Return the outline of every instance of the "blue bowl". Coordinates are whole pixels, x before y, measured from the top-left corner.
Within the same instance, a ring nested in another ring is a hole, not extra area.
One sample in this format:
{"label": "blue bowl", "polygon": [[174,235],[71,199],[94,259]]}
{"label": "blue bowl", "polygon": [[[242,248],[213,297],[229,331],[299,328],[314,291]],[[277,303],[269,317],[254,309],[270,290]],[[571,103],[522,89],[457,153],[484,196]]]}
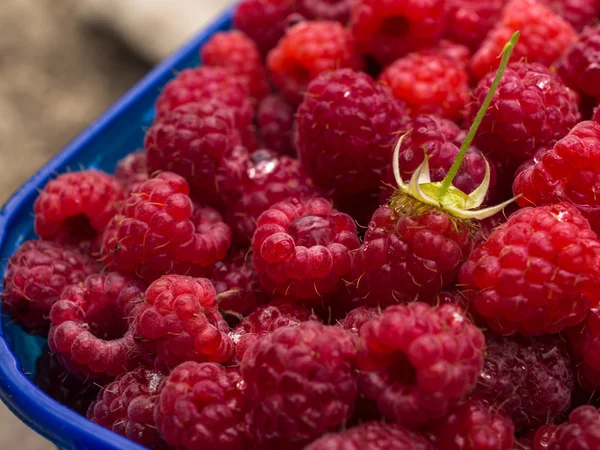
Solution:
{"label": "blue bowl", "polygon": [[[23,241],[34,238],[32,211],[37,192],[55,175],[72,169],[97,168],[111,173],[119,159],[143,146],[144,129],[150,125],[154,114],[153,105],[162,88],[179,71],[199,64],[199,49],[214,33],[231,28],[232,11],[230,9],[178,51],[153,70],[141,81],[86,130],[71,142],[18,190],[0,212],[0,279],[4,275],[7,260]],[[9,409],[34,430],[64,449],[89,450],[103,450],[144,449],[130,441],[93,423],[52,399],[34,385],[32,379],[35,374],[35,364],[42,351],[45,339],[27,334],[2,313],[2,325],[0,329],[0,396]]]}

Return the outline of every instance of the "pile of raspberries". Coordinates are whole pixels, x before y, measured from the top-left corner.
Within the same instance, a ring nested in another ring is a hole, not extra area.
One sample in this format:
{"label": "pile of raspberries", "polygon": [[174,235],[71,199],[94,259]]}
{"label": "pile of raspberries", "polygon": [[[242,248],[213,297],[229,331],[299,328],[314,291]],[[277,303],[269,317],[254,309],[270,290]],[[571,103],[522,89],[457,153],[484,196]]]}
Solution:
{"label": "pile of raspberries", "polygon": [[[1,296],[3,311],[28,332],[47,336],[47,346],[38,362],[35,381],[45,392],[98,424],[151,449],[204,450],[600,450],[600,340],[600,112],[594,111],[600,100],[600,4],[595,0],[242,0],[234,15],[234,30],[217,33],[199,49],[203,65],[180,72],[160,93],[142,149],[121,159],[113,175],[92,169],[58,175],[44,187],[34,205],[35,240],[24,242],[8,261]],[[521,38],[453,184],[468,195],[490,174],[486,206],[517,198],[502,212],[482,221],[461,221],[442,209],[399,210],[394,202],[392,154],[400,136],[399,172],[407,181],[426,157],[432,183],[445,178],[492,84],[504,44],[516,30]]]}

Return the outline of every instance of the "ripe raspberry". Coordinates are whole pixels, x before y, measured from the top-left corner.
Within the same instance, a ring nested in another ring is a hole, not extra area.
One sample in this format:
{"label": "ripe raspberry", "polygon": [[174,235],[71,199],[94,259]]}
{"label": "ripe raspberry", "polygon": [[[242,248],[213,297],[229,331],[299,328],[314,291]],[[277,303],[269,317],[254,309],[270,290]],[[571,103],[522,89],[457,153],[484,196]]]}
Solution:
{"label": "ripe raspberry", "polygon": [[263,98],[258,107],[257,114],[257,120],[261,136],[267,148],[283,155],[295,156],[296,152],[293,140],[293,128],[295,120],[295,108],[284,100],[280,95],[272,94]]}
{"label": "ripe raspberry", "polygon": [[[536,150],[543,147],[548,148],[565,135],[580,119],[578,108],[578,95],[565,86],[559,78],[548,69],[540,64],[511,63],[505,71],[496,93],[476,135],[475,142],[484,152],[489,152],[493,159],[506,164],[514,169],[528,158],[532,157]],[[490,73],[480,81],[474,92],[475,101],[471,104],[466,116],[466,122],[472,122],[491,86],[494,74]]]}
{"label": "ripe raspberry", "polygon": [[582,31],[585,27],[594,25],[599,11],[600,4],[595,0],[541,0],[541,3],[548,5],[551,9],[573,26],[576,31]]}
{"label": "ripe raspberry", "polygon": [[339,327],[326,326],[310,320],[299,325],[280,328],[257,342],[250,352],[245,353],[242,363],[242,374],[246,383],[249,404],[253,406],[247,417],[248,432],[256,448],[270,448],[278,445],[290,450],[301,448],[312,440],[344,423],[352,414],[357,389],[354,368],[356,344],[351,334]]}
{"label": "ripe raspberry", "polygon": [[394,424],[388,424],[381,422],[367,422],[343,432],[336,434],[329,434],[322,437],[305,448],[305,450],[434,450],[434,448],[425,438],[414,432]]}
{"label": "ripe raspberry", "polygon": [[501,12],[506,0],[490,0],[483,2],[476,0],[448,0],[449,16],[448,25],[446,36],[449,40],[462,44],[468,47],[473,51],[477,50],[486,37],[489,31],[496,23],[501,16]]}
{"label": "ripe raspberry", "polygon": [[354,335],[358,336],[361,328],[363,325],[371,320],[380,316],[381,312],[379,308],[363,306],[354,309],[341,321],[340,325],[345,329],[353,333]]}
{"label": "ripe raspberry", "polygon": [[486,358],[484,367],[479,376],[479,380],[474,395],[489,404],[493,410],[502,412],[512,419],[518,431],[535,427],[552,422],[570,407],[572,394],[574,389],[574,380],[569,354],[565,343],[559,336],[543,336],[535,339],[518,337],[514,338],[498,337],[489,332],[486,336]]}
{"label": "ripe raspberry", "polygon": [[513,450],[514,438],[514,426],[509,418],[489,408],[482,402],[478,400],[470,400],[460,406],[446,417],[430,426],[428,431],[432,441],[438,450]]}
{"label": "ripe raspberry", "polygon": [[90,275],[80,284],[70,286],[64,290],[59,301],[54,304],[50,312],[51,326],[48,338],[48,344],[51,350],[57,353],[59,358],[65,367],[82,378],[87,378],[105,381],[134,369],[140,364],[128,323],[123,312],[117,305],[117,295],[131,280],[114,272],[108,275]]}
{"label": "ripe raspberry", "polygon": [[3,282],[3,290],[0,296],[3,310],[29,331],[36,332],[43,332],[47,330],[49,325],[49,313],[52,306],[60,297],[61,293],[67,286],[80,283],[89,275],[99,271],[98,265],[91,257],[81,254],[77,250],[63,246],[57,243],[45,241],[25,241],[9,259]]}
{"label": "ripe raspberry", "polygon": [[[136,308],[132,328],[137,345],[145,361],[158,367],[162,365],[172,368],[185,361],[208,362],[224,362],[232,355],[233,345],[227,334],[228,327],[219,313],[215,299],[216,293],[209,280],[202,278],[195,278],[179,275],[165,275],[151,284],[146,292],[145,301]],[[160,363],[156,365],[156,358]]]}
{"label": "ripe raspberry", "polygon": [[398,59],[386,68],[380,76],[378,80],[390,86],[394,95],[401,100],[405,101],[412,116],[423,114],[434,114],[454,120],[462,119],[465,106],[469,100],[470,94],[467,72],[455,62],[440,53],[432,51],[424,51],[412,53]]}
{"label": "ripe raspberry", "polygon": [[94,241],[98,235],[102,233],[107,224],[115,214],[120,202],[123,198],[123,191],[116,179],[112,176],[94,169],[84,171],[62,174],[47,184],[36,200],[34,206],[34,219],[35,231],[40,238],[67,244],[77,244],[83,241]]}
{"label": "ripe raspberry", "polygon": [[149,178],[146,153],[142,150],[129,154],[118,162],[114,176],[121,185],[126,196],[139,188],[139,186]]}
{"label": "ripe raspberry", "polygon": [[347,69],[322,74],[311,83],[307,94],[297,113],[296,143],[299,157],[304,168],[318,186],[335,194],[352,194],[380,187],[383,169],[389,164],[391,153],[399,132],[406,129],[406,111],[402,102],[392,97],[385,87],[374,82],[368,75]]}
{"label": "ripe raspberry", "polygon": [[303,202],[293,199],[275,204],[259,217],[252,243],[253,259],[261,283],[268,293],[276,292],[297,300],[302,299],[317,299],[325,294],[339,290],[342,286],[343,277],[349,275],[351,262],[350,252],[359,246],[355,223],[352,218],[332,208],[330,203],[321,197]]}
{"label": "ripe raspberry", "polygon": [[[577,38],[577,34],[571,25],[543,4],[535,0],[511,0],[503,8],[501,18],[487,36],[473,57],[471,64],[471,74],[478,79],[499,66],[499,60],[498,56],[513,33],[517,31],[521,34],[519,44],[514,48],[513,60],[525,59],[530,63],[540,63],[546,66],[550,65],[558,59],[564,51],[568,49]],[[502,82],[507,83],[506,72]]]}
{"label": "ripe raspberry", "polygon": [[203,272],[218,260],[224,259],[231,242],[231,231],[222,221],[220,215],[210,208],[197,208],[195,213],[189,195],[189,187],[183,178],[170,172],[163,172],[156,177],[145,182],[125,200],[118,213],[109,224],[103,237],[102,250],[103,260],[107,267],[116,269],[123,273],[134,274],[150,283],[165,273],[197,274]]}
{"label": "ripe raspberry", "polygon": [[173,370],[163,383],[159,399],[155,408],[154,416],[158,428],[170,447],[185,450],[207,449],[232,450],[242,450],[246,448],[243,421],[245,405],[244,383],[238,371],[224,368],[215,363],[205,363],[185,362]]}
{"label": "ripe raspberry", "polygon": [[160,385],[164,378],[162,373],[145,368],[139,368],[131,372],[121,375],[103,389],[98,396],[97,400],[90,406],[87,412],[88,419],[133,441],[152,449],[166,449],[166,444],[160,436],[155,426],[154,413],[154,407],[157,401],[160,390]]}
{"label": "ripe raspberry", "polygon": [[347,30],[338,22],[327,21],[301,22],[289,29],[279,43],[268,55],[267,64],[273,81],[284,98],[292,104],[301,104],[302,96],[307,89],[309,82],[316,78],[320,73],[345,68],[360,70],[364,63],[356,52],[353,42]]}
{"label": "ripe raspberry", "polygon": [[600,243],[586,220],[575,207],[566,202],[534,208],[523,208],[509,217],[508,221],[494,230],[488,240],[473,252],[460,270],[459,279],[466,298],[475,311],[483,316],[487,325],[498,334],[507,335],[517,332],[526,335],[550,334],[561,331],[564,327],[578,324],[584,319],[590,306],[597,304],[599,296]]}
{"label": "ripe raspberry", "polygon": [[349,21],[351,11],[357,0],[296,0],[296,9],[298,13],[308,20],[321,20],[336,21],[345,24]]}
{"label": "ripe raspberry", "polygon": [[578,382],[586,391],[591,392],[595,391],[600,385],[600,366],[598,356],[600,353],[600,311],[596,308],[592,308],[586,320],[580,325],[566,329],[564,333],[568,340],[574,360],[578,370]]}
{"label": "ripe raspberry", "polygon": [[556,433],[547,447],[548,450],[584,450],[600,448],[600,437],[598,434],[598,428],[600,425],[600,411],[592,406],[586,405],[578,408],[571,413],[567,422],[560,425],[556,428]]}
{"label": "ripe raspberry", "polygon": [[235,30],[215,33],[201,49],[201,59],[206,66],[223,67],[230,71],[245,87],[252,98],[258,100],[268,93],[269,87],[265,69],[259,49],[253,41],[242,32]]}

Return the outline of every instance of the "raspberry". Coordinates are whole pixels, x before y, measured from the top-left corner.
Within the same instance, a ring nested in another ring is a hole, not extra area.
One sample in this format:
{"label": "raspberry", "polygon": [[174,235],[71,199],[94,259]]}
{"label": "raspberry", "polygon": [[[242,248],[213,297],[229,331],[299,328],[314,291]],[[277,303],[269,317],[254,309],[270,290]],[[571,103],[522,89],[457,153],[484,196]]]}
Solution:
{"label": "raspberry", "polygon": [[402,102],[392,97],[385,87],[375,83],[368,75],[345,69],[322,74],[311,83],[307,94],[297,113],[296,143],[299,157],[304,168],[318,186],[337,194],[352,194],[371,189],[379,188],[382,172],[389,163],[393,147],[397,139],[397,134],[406,128],[406,111]]}
{"label": "raspberry", "polygon": [[600,437],[597,430],[600,425],[600,411],[594,407],[588,405],[579,407],[570,414],[567,422],[560,425],[556,428],[556,433],[547,447],[548,450],[583,450],[600,448]]}
{"label": "raspberry", "polygon": [[139,366],[139,360],[124,312],[117,304],[117,297],[121,291],[131,280],[116,273],[105,275],[90,275],[80,284],[70,286],[63,291],[60,300],[53,305],[49,315],[52,323],[47,341],[51,350],[57,353],[64,366],[81,377],[105,381],[127,372]]}
{"label": "raspberry", "polygon": [[359,52],[372,56],[381,64],[386,65],[410,52],[435,45],[442,35],[445,29],[447,20],[447,13],[444,0],[359,0],[351,13],[350,29]]}
{"label": "raspberry", "polygon": [[301,22],[288,30],[277,46],[268,55],[267,62],[273,81],[286,101],[295,104],[300,104],[310,81],[316,78],[320,73],[342,68],[360,70],[363,64],[362,60],[355,50],[354,45],[347,30],[339,22],[326,21]]}
{"label": "raspberry", "polygon": [[103,237],[102,254],[103,260],[107,267],[116,269],[123,273],[134,274],[148,282],[152,282],[163,274],[168,273],[196,274],[203,272],[218,260],[224,259],[231,242],[231,231],[221,220],[220,215],[210,208],[194,209],[189,194],[189,187],[183,178],[170,172],[163,172],[156,177],[145,182],[125,200],[118,213],[109,224]]}
{"label": "raspberry", "polygon": [[149,178],[148,174],[147,157],[145,151],[142,150],[128,155],[119,161],[116,168],[115,175],[116,180],[120,183],[127,197],[132,192],[139,188],[139,186]]}
{"label": "raspberry", "polygon": [[243,427],[243,415],[245,406],[244,383],[238,371],[224,368],[214,363],[205,363],[185,362],[173,370],[163,383],[159,399],[155,408],[154,416],[158,429],[171,448],[179,448],[183,450],[209,449],[232,450],[245,450],[245,433]]}
{"label": "raspberry", "polygon": [[[132,331],[139,349],[145,361],[158,367],[162,365],[172,368],[185,361],[208,362],[223,362],[228,360],[233,350],[232,342],[227,335],[228,327],[219,313],[215,299],[216,293],[209,280],[202,278],[195,278],[179,275],[165,275],[151,284],[146,292],[145,301],[136,308]],[[158,366],[156,359],[160,360]]]}
{"label": "raspberry", "polygon": [[368,422],[340,433],[326,435],[306,447],[305,450],[434,450],[434,447],[421,436],[414,432],[394,424],[388,424],[381,422]]}
{"label": "raspberry", "polygon": [[321,197],[303,202],[293,199],[275,204],[259,217],[252,243],[253,259],[261,283],[268,292],[276,292],[294,299],[317,299],[322,295],[339,290],[342,286],[342,279],[350,273],[350,252],[359,246],[355,223],[352,218],[332,208],[330,203]]}
{"label": "raspberry", "polygon": [[281,156],[271,151],[262,149],[255,152],[251,155],[245,169],[245,173],[240,184],[237,189],[240,195],[238,199],[229,205],[226,216],[236,235],[237,240],[244,243],[250,241],[255,230],[258,217],[266,210],[276,203],[295,197],[303,200],[315,197],[320,193],[313,185],[312,181],[305,173],[299,162],[286,156]]}
{"label": "raspberry", "polygon": [[464,69],[468,67],[471,57],[471,52],[468,47],[465,46],[452,41],[445,40],[441,40],[432,50],[437,52],[448,58]]}
{"label": "raspberry", "polygon": [[[499,66],[500,60],[497,56],[502,52],[505,44],[514,32],[520,31],[520,40],[514,51],[513,60],[525,59],[530,63],[539,63],[548,66],[557,60],[561,55],[577,38],[577,34],[571,25],[544,5],[535,0],[511,0],[503,8],[501,18],[491,30],[473,57],[471,64],[471,71],[473,76],[478,79]],[[503,78],[503,83],[507,82],[506,72]],[[488,111],[494,110],[492,106]]]}
{"label": "raspberry", "polygon": [[81,254],[77,250],[63,246],[57,243],[45,241],[25,241],[9,259],[3,282],[3,290],[0,297],[2,301],[2,309],[29,331],[36,332],[43,332],[47,330],[49,325],[49,313],[52,306],[59,298],[62,292],[67,286],[80,283],[89,275],[98,271],[99,267],[91,257]]}
{"label": "raspberry", "polygon": [[351,334],[339,327],[326,326],[310,320],[299,325],[280,328],[257,342],[251,352],[246,352],[242,362],[242,374],[246,383],[249,404],[253,406],[247,417],[248,432],[256,448],[282,447],[288,449],[298,449],[324,433],[333,430],[351,417],[357,392],[354,365],[356,353],[356,343]]}
{"label": "raspberry", "polygon": [[[559,78],[548,69],[540,64],[511,63],[505,71],[497,92],[478,130],[474,142],[484,151],[490,153],[494,160],[507,164],[514,169],[525,160],[533,156],[537,149],[551,146],[566,134],[580,119],[578,108],[578,95],[565,86]],[[490,73],[480,81],[473,93],[475,100],[470,106],[465,121],[472,122],[491,86],[494,74]]]}
{"label": "raspberry", "polygon": [[460,406],[446,417],[429,427],[429,433],[437,449],[442,450],[513,450],[514,438],[514,426],[509,418],[490,409],[482,402],[477,400],[470,400]]}
{"label": "raspberry", "polygon": [[352,274],[358,293],[368,304],[384,306],[401,302],[407,302],[423,296],[434,297],[443,288],[452,284],[455,280],[460,266],[469,254],[471,247],[468,230],[465,225],[455,221],[446,213],[435,210],[415,216],[400,211],[396,211],[388,206],[382,206],[374,213],[360,248],[353,256],[352,267]]}
{"label": "raspberry", "polygon": [[356,0],[296,0],[296,11],[308,20],[322,20],[337,21],[343,24],[347,23],[350,17],[351,10],[356,2]]}
{"label": "raspberry", "polygon": [[36,200],[34,206],[34,219],[35,231],[40,238],[67,244],[77,244],[83,241],[94,241],[98,235],[102,233],[107,224],[116,213],[119,203],[123,198],[123,192],[121,186],[112,176],[94,169],[84,171],[62,174],[47,184]]}
{"label": "raspberry", "polygon": [[257,114],[257,120],[261,136],[267,148],[283,155],[294,156],[296,152],[293,140],[293,129],[295,118],[295,110],[293,106],[288,103],[279,95],[273,94],[263,98],[258,107]]}
{"label": "raspberry", "polygon": [[201,59],[206,66],[223,67],[230,71],[246,88],[252,98],[259,99],[268,93],[269,89],[266,73],[260,52],[255,43],[243,33],[239,31],[235,30],[215,33],[201,49]]}
{"label": "raspberry", "polygon": [[561,331],[564,327],[578,324],[583,320],[590,306],[597,304],[599,292],[599,266],[600,243],[586,220],[574,206],[565,203],[533,208],[523,208],[509,217],[508,221],[494,230],[488,240],[475,250],[460,270],[459,281],[465,291],[464,295],[474,310],[483,316],[487,325],[498,334],[507,335],[517,332],[526,335],[550,334]]}
{"label": "raspberry", "polygon": [[589,26],[593,26],[599,11],[599,3],[595,0],[541,0],[541,2],[547,5],[560,16],[564,18],[567,22],[571,24],[575,30],[580,31]]}
{"label": "raspberry", "polygon": [[367,397],[376,400],[380,411],[391,420],[404,426],[415,427],[443,417],[475,387],[478,373],[483,367],[485,342],[483,334],[466,318],[457,306],[448,304],[437,307],[432,307],[421,302],[416,302],[409,305],[398,305],[387,308],[381,315],[362,326],[360,330],[360,346],[357,363],[360,372],[359,383],[361,391]]}
{"label": "raspberry", "polygon": [[97,399],[89,408],[87,415],[88,419],[133,441],[153,449],[166,449],[166,445],[156,429],[154,418],[154,407],[157,401],[160,390],[160,384],[165,377],[162,373],[145,368],[140,368],[120,376],[101,391]]}
{"label": "raspberry", "polygon": [[502,9],[507,0],[490,0],[483,2],[476,0],[448,0],[449,13],[448,28],[445,36],[450,40],[464,45],[475,51],[481,44],[500,17]]}
{"label": "raspberry", "polygon": [[578,371],[578,382],[584,390],[592,392],[598,387],[600,387],[600,366],[598,356],[600,353],[600,310],[593,308],[588,315],[587,319],[581,324],[575,327],[567,328],[564,333],[568,340]]}
{"label": "raspberry", "polygon": [[535,339],[518,337],[514,338],[499,337],[489,333],[486,337],[486,358],[484,367],[480,374],[478,383],[474,396],[481,398],[495,410],[501,411],[511,418],[518,430],[535,427],[551,422],[569,408],[574,387],[574,380],[569,354],[565,343],[559,336],[543,336]]}
{"label": "raspberry", "polygon": [[470,94],[468,83],[468,76],[465,70],[454,61],[435,51],[425,51],[412,53],[398,59],[386,68],[380,76],[378,80],[390,86],[394,95],[401,100],[405,101],[411,114],[415,116],[421,114],[434,114],[454,120],[462,119],[465,106],[469,100]]}
{"label": "raspberry", "polygon": [[361,307],[356,308],[349,312],[345,319],[341,321],[340,325],[345,329],[349,331],[358,336],[361,328],[363,325],[371,320],[380,316],[381,312],[379,308],[363,306],[359,306]]}

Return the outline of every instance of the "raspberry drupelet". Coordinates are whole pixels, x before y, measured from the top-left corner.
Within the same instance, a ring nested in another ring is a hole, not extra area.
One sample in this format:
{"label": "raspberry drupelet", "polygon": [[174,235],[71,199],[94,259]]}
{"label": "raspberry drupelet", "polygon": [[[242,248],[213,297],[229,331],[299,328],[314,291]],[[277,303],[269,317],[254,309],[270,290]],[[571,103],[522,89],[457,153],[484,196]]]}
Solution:
{"label": "raspberry drupelet", "polygon": [[250,352],[245,352],[242,364],[242,374],[247,387],[248,403],[252,406],[247,417],[248,434],[255,448],[285,448],[291,450],[299,449],[324,433],[334,430],[351,417],[357,392],[354,364],[356,353],[356,342],[351,334],[339,327],[326,326],[314,321],[308,321],[295,326],[280,328],[257,342]]}
{"label": "raspberry drupelet", "polygon": [[[552,450],[583,450],[600,448],[600,437],[597,430],[600,425],[600,411],[591,405],[586,405],[575,409],[569,416],[568,421],[556,427],[553,435],[550,432],[549,441],[543,449]],[[535,435],[537,439],[539,433]]]}
{"label": "raspberry drupelet", "polygon": [[495,24],[500,17],[502,9],[507,0],[490,0],[483,2],[476,0],[447,0],[447,6],[449,10],[448,15],[448,24],[445,37],[451,41],[459,43],[468,47],[473,51],[477,50],[485,38],[489,31]]}
{"label": "raspberry drupelet", "polygon": [[166,450],[167,446],[156,429],[154,417],[154,407],[157,402],[161,384],[165,376],[160,372],[142,367],[120,376],[101,390],[96,401],[91,404],[87,412],[88,419],[133,441],[154,450]]}
{"label": "raspberry drupelet", "polygon": [[227,335],[228,327],[218,311],[215,289],[208,279],[190,277],[179,275],[164,275],[147,288],[144,302],[138,305],[133,312],[132,332],[143,359],[149,364],[159,368],[165,367],[169,370],[181,363],[187,361],[223,363],[228,360],[233,351],[232,341]]}
{"label": "raspberry drupelet", "polygon": [[145,151],[141,150],[130,154],[118,162],[115,172],[115,178],[121,185],[126,197],[135,190],[144,182],[149,178],[147,162],[147,156]]}
{"label": "raspberry drupelet", "polygon": [[337,291],[343,287],[344,278],[350,274],[351,258],[350,253],[359,246],[356,225],[351,217],[335,210],[327,200],[322,198],[316,198],[304,202],[294,199],[275,204],[259,217],[256,231],[252,239],[253,260],[261,283],[268,293],[278,293],[296,300],[315,300],[328,293]]}
{"label": "raspberry drupelet", "polygon": [[257,121],[261,137],[264,143],[265,147],[282,155],[294,156],[296,154],[295,145],[293,141],[293,130],[295,119],[295,108],[287,102],[279,94],[273,94],[264,97],[258,106],[257,113]]}
{"label": "raspberry drupelet", "polygon": [[361,327],[368,322],[372,319],[379,317],[381,313],[380,309],[375,307],[361,306],[352,310],[348,314],[340,323],[343,328],[351,332],[358,337]]}
{"label": "raspberry drupelet", "polygon": [[156,177],[145,182],[124,201],[118,213],[110,222],[103,237],[101,250],[104,264],[110,269],[115,269],[123,273],[135,275],[148,282],[152,282],[163,274],[170,273],[190,274],[194,275],[203,273],[217,261],[225,258],[232,239],[231,230],[223,223],[219,214],[210,208],[197,208],[195,213],[189,194],[189,188],[184,178],[170,172],[163,172]]}
{"label": "raspberry drupelet", "polygon": [[343,68],[358,70],[362,69],[363,63],[362,59],[357,53],[349,33],[340,23],[329,21],[300,22],[288,30],[277,46],[268,54],[267,63],[273,81],[286,101],[296,105],[301,103],[302,97],[310,82],[321,73]]}
{"label": "raspberry drupelet", "polygon": [[231,369],[226,369],[215,363],[184,362],[172,371],[170,375],[164,380],[154,413],[156,425],[170,448],[176,448],[184,450],[210,449],[227,450],[243,450],[247,448],[244,426],[245,398],[245,385],[238,371]]}
{"label": "raspberry drupelet", "polygon": [[98,272],[100,268],[94,259],[72,248],[66,247],[54,242],[33,240],[24,242],[9,259],[3,282],[3,289],[0,295],[3,310],[30,332],[42,332],[47,331],[49,324],[49,313],[52,306],[60,297],[63,290],[68,286],[80,283],[89,275]]}

